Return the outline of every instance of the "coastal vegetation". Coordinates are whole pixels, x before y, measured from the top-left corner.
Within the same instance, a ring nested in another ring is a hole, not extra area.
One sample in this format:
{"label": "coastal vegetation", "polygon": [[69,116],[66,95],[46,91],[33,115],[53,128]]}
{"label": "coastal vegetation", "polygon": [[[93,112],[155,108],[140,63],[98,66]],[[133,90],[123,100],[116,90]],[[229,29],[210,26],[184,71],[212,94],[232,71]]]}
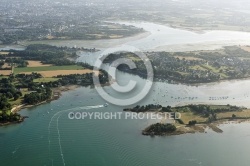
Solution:
{"label": "coastal vegetation", "polygon": [[49,66],[29,67],[16,68],[14,69],[14,73],[16,74],[24,72],[32,72],[47,71],[65,70],[80,70],[85,68],[83,66],[72,64],[74,65],[70,65],[56,66]]}
{"label": "coastal vegetation", "polygon": [[41,61],[41,63],[46,64],[51,64],[59,66],[66,65],[72,65],[76,64],[68,59],[68,58],[72,58],[76,56],[75,51],[76,50],[68,49],[66,47],[66,49],[54,46],[45,45],[41,44],[36,44],[32,45],[29,45],[25,50],[21,51],[19,51],[11,50],[8,55],[4,56],[10,58],[14,57],[18,57],[19,59],[26,60],[30,60]]}
{"label": "coastal vegetation", "polygon": [[[13,107],[21,104],[32,105],[38,104],[45,101],[53,99],[53,93],[52,89],[64,86],[72,85],[87,86],[93,86],[93,73],[80,74],[66,75],[59,75],[53,79],[45,81],[39,81],[39,79],[42,79],[42,75],[38,73],[33,73],[28,75],[24,74],[15,74],[17,75],[12,74],[7,78],[1,78],[0,81],[0,123],[6,123],[6,117],[13,120],[12,116],[21,117],[12,111]],[[98,75],[99,75],[101,85],[102,84],[108,84],[108,75],[105,71],[101,70]]]}
{"label": "coastal vegetation", "polygon": [[[222,50],[208,51],[182,52],[149,52],[145,53],[152,64],[154,71],[154,78],[155,80],[173,83],[185,83],[189,84],[202,83],[216,82],[221,80],[238,79],[246,78],[250,77],[250,52],[245,48],[250,48],[248,47],[243,48],[236,46],[229,46],[231,47],[226,47]],[[127,52],[121,52],[119,53],[113,53],[108,56],[104,61],[106,63],[110,63],[119,58],[129,58],[136,64],[137,68],[133,69],[129,69],[127,65],[123,64],[118,66],[118,70],[137,75],[145,79],[147,75],[145,66],[142,60],[137,57],[135,53]]]}
{"label": "coastal vegetation", "polygon": [[[181,119],[176,122],[179,122],[187,125],[190,121],[190,124],[203,123],[209,123],[220,120],[225,119],[227,118],[223,116],[221,115],[225,114],[232,113],[228,118],[230,119],[232,118],[232,114],[234,113],[237,114],[233,116],[236,120],[236,118],[240,118],[240,116],[238,113],[244,112],[247,108],[235,106],[227,105],[193,105],[193,104],[182,106],[174,107],[150,104],[145,106],[140,106],[138,105],[132,108],[127,108],[123,109],[123,111],[127,111],[139,113],[147,112],[174,113],[181,113],[182,117],[181,115],[182,121]],[[250,118],[250,111],[249,113],[249,117],[244,117],[246,118]]]}
{"label": "coastal vegetation", "polygon": [[26,74],[30,74],[33,72],[41,73],[45,77],[51,77],[59,75],[65,74],[82,74],[89,73],[92,68],[90,65],[83,63],[76,63],[71,60],[77,58],[76,51],[83,50],[88,50],[84,48],[59,47],[41,44],[34,44],[27,46],[26,50],[20,51],[14,50],[6,51],[5,54],[0,54],[0,75],[9,75],[12,73],[17,74],[21,73]]}
{"label": "coastal vegetation", "polygon": [[[223,131],[213,124],[218,124],[222,122],[229,121],[242,120],[246,120],[250,119],[250,112],[247,108],[228,105],[188,105],[176,107],[167,106],[165,107],[158,105],[149,104],[145,106],[135,106],[134,108],[124,109],[124,111],[129,111],[139,113],[144,113],[148,112],[157,113],[162,113],[163,118],[160,123],[158,123],[151,125],[141,132],[144,135],[176,135],[188,133],[201,132],[205,132],[205,128],[210,128],[215,131],[219,133]],[[163,113],[178,113],[182,116],[180,118],[173,116],[175,123],[171,124],[166,123],[166,118]]]}
{"label": "coastal vegetation", "polygon": [[73,27],[72,25],[61,27],[57,25],[58,27],[52,31],[47,29],[45,31],[44,27],[34,28],[35,27],[27,28],[18,28],[11,32],[5,32],[4,34],[0,34],[0,41],[2,41],[2,44],[17,44],[22,41],[26,40],[30,41],[47,40],[87,40],[110,39],[115,39],[132,36],[140,33],[144,32],[143,29],[138,28],[131,26],[124,25],[112,23],[102,22],[92,22],[80,24],[76,23]]}
{"label": "coastal vegetation", "polygon": [[172,133],[176,131],[176,129],[175,125],[171,124],[165,124],[158,123],[151,125],[145,129],[143,130],[142,134],[145,135],[166,135],[170,133]]}
{"label": "coastal vegetation", "polygon": [[[11,71],[10,75],[0,77],[0,124],[16,123],[23,121],[24,117],[22,117],[16,112],[15,107],[22,105],[34,105],[57,98],[59,95],[54,93],[52,89],[71,85],[88,86],[93,86],[93,76],[99,77],[100,84],[105,85],[109,82],[109,77],[107,72],[103,70],[93,71],[93,66],[83,63],[76,63],[66,58],[73,57],[75,49],[71,48],[58,48],[54,46],[40,45],[32,45],[27,47],[27,49],[23,51],[11,51],[7,54],[1,54],[1,60],[4,62],[2,67],[7,67],[0,70],[0,74],[8,68],[7,62],[10,66],[9,67]],[[28,67],[27,65],[30,60],[32,60],[32,67]],[[45,77],[47,72],[51,72],[50,77]],[[19,65],[25,61],[25,66]]]}

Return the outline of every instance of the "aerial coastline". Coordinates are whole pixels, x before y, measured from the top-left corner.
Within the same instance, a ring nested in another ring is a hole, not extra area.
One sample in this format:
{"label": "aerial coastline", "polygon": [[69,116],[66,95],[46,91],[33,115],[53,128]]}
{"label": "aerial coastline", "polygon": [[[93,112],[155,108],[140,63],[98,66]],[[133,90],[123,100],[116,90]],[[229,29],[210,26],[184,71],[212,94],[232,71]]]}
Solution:
{"label": "aerial coastline", "polygon": [[[23,68],[15,67],[14,72],[17,74],[24,74],[28,75],[33,73],[32,68],[37,69],[42,67],[46,68],[51,67],[51,71],[47,71],[47,69],[44,71],[40,69],[38,69],[42,71],[37,70],[38,74],[40,73],[45,78],[40,78],[39,74],[37,78],[33,79],[37,82],[40,82],[46,84],[49,82],[57,81],[61,76],[57,73],[60,73],[61,69],[65,68],[69,71],[75,72],[79,74],[80,74],[80,69],[83,71],[87,69],[82,70],[81,67],[66,66],[62,67],[58,66],[60,68],[56,69],[55,67],[57,66],[52,67],[51,64],[49,63],[54,63],[49,61],[44,64],[39,63],[35,61],[31,61],[29,60],[28,68]],[[61,92],[62,91],[67,90],[71,90],[75,88],[80,86],[77,82],[76,85],[67,85],[60,87],[56,88],[52,88],[52,93],[51,97],[43,101],[33,104],[25,104],[21,103],[17,105],[16,105],[12,108],[11,112],[15,113],[23,108],[30,107],[42,104],[48,101],[54,100],[58,98],[60,96]],[[184,58],[191,61],[195,60],[200,58],[197,54],[201,52],[197,51],[195,52],[191,52],[183,53],[177,57],[175,54],[171,55],[174,58]],[[40,47],[46,50],[47,49],[53,49],[58,48],[54,46],[42,45],[37,44],[39,45],[34,45],[28,46],[28,49],[34,49],[31,47]],[[89,70],[88,74],[92,72],[92,67],[84,64],[82,65]],[[208,84],[204,82],[205,83],[196,83],[192,84],[188,83],[187,84],[187,85],[194,85],[196,86],[202,84]],[[231,79],[229,78],[224,78],[224,79],[217,81],[212,81],[214,82],[218,82],[227,80],[227,81]],[[228,47],[231,49],[235,50],[239,49],[241,51],[242,46],[241,48],[235,47]],[[224,50],[215,50],[211,52],[212,53],[216,53]],[[54,72],[56,74],[54,75],[49,75],[51,74],[45,75],[50,72]],[[248,57],[248,52],[243,52],[245,53],[244,58]],[[187,104],[183,104],[181,105],[186,106],[191,103],[187,102]],[[74,66],[75,62],[72,63],[69,61],[69,63]],[[246,79],[248,78],[238,78],[238,80]],[[18,66],[18,63],[23,63],[23,61],[18,61],[17,64]],[[211,51],[203,52],[200,53],[209,53]],[[184,82],[180,82],[181,84],[185,84],[187,83]],[[4,56],[6,52],[2,51],[2,52]],[[109,60],[107,62],[113,58],[109,56]],[[247,45],[244,49],[248,49]],[[235,78],[231,78],[232,80],[236,80]],[[6,78],[6,75],[1,77]],[[202,103],[206,104],[206,101]],[[211,104],[212,101],[208,102]],[[107,85],[109,84],[105,84],[103,85]],[[18,55],[19,54],[17,50]],[[16,56],[15,53],[14,56]],[[21,53],[20,56],[22,56]],[[148,56],[151,57],[153,56]],[[137,59],[132,59],[135,60]],[[50,64],[45,64],[48,63]],[[5,71],[7,70],[2,70]],[[58,78],[56,77],[59,76]]]}
{"label": "aerial coastline", "polygon": [[94,71],[93,66],[83,63],[77,63],[69,59],[76,58],[77,54],[78,48],[60,47],[39,44],[41,45],[30,45],[24,50],[19,51],[15,50],[9,51],[1,51],[0,54],[2,60],[1,61],[0,79],[2,95],[0,97],[1,101],[0,120],[1,125],[5,125],[9,124],[22,122],[27,117],[23,117],[16,112],[24,108],[42,104],[52,100],[58,99],[60,96],[62,91],[74,89],[79,86],[93,86],[93,76],[100,78],[100,83],[103,85],[108,85],[108,75],[104,70]]}
{"label": "aerial coastline", "polygon": [[[139,113],[154,113],[159,114],[163,117],[161,121],[155,124],[153,124],[147,127],[142,131],[142,135],[157,136],[164,136],[179,135],[191,133],[206,133],[208,128],[218,133],[224,132],[218,127],[219,125],[234,122],[234,123],[249,122],[250,118],[250,110],[246,108],[228,105],[210,105],[206,104],[200,105],[194,105],[190,104],[182,106],[177,107],[173,107],[169,106],[165,107],[158,105],[149,104],[150,105],[142,106],[137,105],[135,108],[124,109],[124,111],[134,112]],[[174,118],[174,122],[164,116],[164,114],[176,114],[177,112],[178,116],[171,116]]]}

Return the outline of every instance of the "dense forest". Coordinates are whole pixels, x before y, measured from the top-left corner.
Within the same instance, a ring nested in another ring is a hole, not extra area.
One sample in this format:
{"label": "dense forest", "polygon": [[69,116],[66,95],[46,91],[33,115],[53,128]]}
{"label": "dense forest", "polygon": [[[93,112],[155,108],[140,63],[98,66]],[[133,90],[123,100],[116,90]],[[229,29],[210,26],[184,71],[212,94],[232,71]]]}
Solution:
{"label": "dense forest", "polygon": [[143,130],[142,134],[145,135],[164,135],[172,133],[176,131],[176,129],[175,125],[171,124],[165,124],[157,123],[152,125],[151,125],[144,130]]}
{"label": "dense forest", "polygon": [[171,111],[171,106],[163,107],[162,105],[158,105],[151,104],[144,106],[142,106],[138,105],[132,108],[126,108],[122,111],[128,111],[140,113],[138,112],[148,112],[152,111],[150,112],[154,111],[153,112],[157,111],[162,112],[171,112],[172,110]]}

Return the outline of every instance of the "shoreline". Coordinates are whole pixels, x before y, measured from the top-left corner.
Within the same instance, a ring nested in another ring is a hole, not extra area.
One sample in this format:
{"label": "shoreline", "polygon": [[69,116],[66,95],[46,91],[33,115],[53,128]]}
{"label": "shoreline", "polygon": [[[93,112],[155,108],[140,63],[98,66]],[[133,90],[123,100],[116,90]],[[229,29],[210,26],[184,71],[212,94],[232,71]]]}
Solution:
{"label": "shoreline", "polygon": [[[207,133],[207,130],[211,130],[217,133],[223,133],[223,129],[222,131],[219,127],[219,125],[225,125],[235,123],[233,124],[248,123],[250,122],[250,117],[245,119],[239,118],[232,119],[228,118],[220,119],[211,123],[196,123],[198,124],[192,126],[188,125],[176,125],[177,129],[175,132],[169,133],[163,133],[159,135],[153,135],[150,133],[146,133],[143,129],[142,134],[142,135],[151,136],[171,136],[188,134],[203,133]],[[75,85],[66,85],[68,86],[63,86],[55,88],[52,89],[53,93],[51,99],[32,105],[28,105],[24,104],[16,106],[12,108],[11,112],[16,113],[26,108],[30,108],[54,101],[59,99],[63,92],[74,90],[83,86]],[[24,122],[25,119],[30,117],[25,116],[21,116],[21,119],[18,121],[12,122],[0,123],[0,127],[2,126],[6,126],[14,124],[18,124]]]}
{"label": "shoreline", "polygon": [[[137,40],[148,37],[151,33],[146,31],[144,31],[133,35],[120,38],[110,39],[97,39],[93,40],[73,39],[66,39],[50,40],[46,39],[42,40],[26,40],[20,41],[20,44],[0,44],[0,51],[8,51],[12,49],[15,50],[24,50],[28,45],[35,44],[46,44],[54,46],[60,46],[74,47],[75,45],[78,47],[84,47],[85,49],[86,43],[90,43],[89,47],[87,47],[87,49],[96,48],[95,52],[97,52],[101,50],[99,49],[104,47],[103,46],[102,44],[95,44],[95,42],[99,42],[102,41],[107,43],[111,42],[109,41],[117,41],[116,44],[117,45],[124,44],[132,40],[132,41]],[[107,48],[114,46],[113,45],[113,43],[109,44],[107,44],[107,46],[103,48]],[[84,50],[82,51],[90,52],[92,51],[89,51]]]}
{"label": "shoreline", "polygon": [[188,134],[195,134],[199,133],[204,134],[208,133],[209,130],[222,135],[223,131],[219,126],[222,125],[238,124],[245,123],[250,123],[250,118],[248,119],[239,119],[223,120],[219,120],[215,122],[207,124],[197,124],[192,126],[188,125],[186,125],[176,126],[176,131],[172,132],[157,134],[152,133],[150,132],[146,132],[145,129],[143,130],[141,134],[145,136],[176,136]]}
{"label": "shoreline", "polygon": [[[123,19],[124,20],[119,19],[115,19],[119,22],[124,22],[122,21],[131,22],[135,22],[148,23],[152,23],[156,24],[170,27],[176,29],[184,30],[192,32],[199,34],[203,34],[208,31],[218,30],[219,31],[229,31],[246,32],[250,32],[250,30],[242,30],[242,27],[232,26],[231,27],[229,26],[224,28],[208,26],[209,27],[200,27],[188,26],[184,26],[172,23],[163,22],[150,20],[151,21],[139,20],[134,20],[134,21]],[[232,29],[232,28],[236,28],[237,29]]]}
{"label": "shoreline", "polygon": [[12,113],[16,113],[23,109],[28,108],[29,108],[41,105],[55,100],[59,99],[63,92],[72,91],[70,90],[75,90],[77,88],[82,87],[78,85],[66,85],[68,86],[63,86],[55,88],[52,88],[53,94],[52,93],[51,99],[46,100],[33,105],[22,104],[17,106],[13,107],[11,111]]}
{"label": "shoreline", "polygon": [[[103,39],[84,40],[80,39],[56,39],[51,40],[47,39],[41,40],[26,40],[20,41],[20,44],[13,44],[13,47],[18,46],[25,46],[31,44],[35,44],[42,43],[51,45],[62,46],[72,46],[72,47],[76,45],[85,47],[86,45],[90,45],[87,47],[92,48],[90,47],[97,48],[106,48],[113,47],[114,43],[109,41],[116,41],[115,45],[119,45],[124,44],[130,41],[134,41],[138,40],[142,38],[145,38],[151,34],[151,32],[144,30],[143,32],[139,32],[139,33],[124,37],[112,39],[113,38]],[[198,30],[192,27],[178,26],[173,24],[169,24],[165,23],[152,21],[150,22],[141,20],[137,21],[121,20],[117,19],[119,20],[111,21],[107,21],[105,22],[109,22],[121,24],[124,22],[130,23],[151,23],[160,25],[175,29],[183,30],[191,32],[198,34],[203,34],[207,32],[214,31],[222,31],[241,32],[250,33],[250,31],[233,30],[227,29],[223,30],[219,28],[217,29],[206,29]],[[165,46],[160,46],[145,51],[166,51],[165,49],[161,49],[167,47],[172,47],[172,45],[167,45]],[[1,47],[5,48],[9,46],[11,47],[11,45],[6,45],[0,44],[0,49],[1,51]],[[218,49],[218,45],[217,48],[207,49],[207,44],[205,44],[205,50],[211,50]],[[102,41],[106,43],[105,46],[101,43],[100,45],[99,41]],[[189,43],[185,44],[178,45],[178,48],[183,45],[189,45]],[[225,46],[223,43],[219,48]],[[201,50],[196,48],[197,49],[192,49],[193,51],[197,50]],[[225,44],[228,45],[237,45],[235,44]],[[199,43],[193,43],[195,45]],[[211,43],[214,44],[214,42]],[[180,51],[183,52],[185,51]]]}
{"label": "shoreline", "polygon": [[[63,92],[65,92],[69,91],[74,90],[81,87],[82,86],[76,85],[66,85],[68,86],[63,86],[55,88],[52,88],[53,93],[52,94],[51,99],[43,101],[33,105],[24,104],[18,105],[14,107],[11,109],[11,113],[16,113],[22,110],[22,109],[35,107],[43,104],[48,103],[52,101],[57,100],[59,99]],[[2,123],[0,123],[0,126],[6,126],[14,124],[23,123],[26,118],[30,118],[26,116],[21,116],[21,119],[18,121]]]}
{"label": "shoreline", "polygon": [[[123,44],[124,44],[130,41],[133,41],[148,37],[151,33],[147,31],[143,31],[143,32],[129,36],[116,39],[107,39],[89,40],[80,40],[75,39],[67,40],[37,40],[31,41],[25,40],[20,42],[19,46],[21,46],[33,44],[46,44],[54,46],[61,46],[74,47],[75,45],[78,47],[86,47],[87,44],[87,48],[95,48],[98,50],[105,48],[109,48],[114,46],[114,43],[112,42],[117,41],[115,42],[117,46]],[[106,43],[104,47],[103,43]]]}
{"label": "shoreline", "polygon": [[17,124],[24,122],[25,119],[29,117],[26,116],[24,117],[20,117],[22,118],[18,121],[8,122],[4,123],[0,123],[0,127],[6,126],[10,125]]}
{"label": "shoreline", "polygon": [[[162,119],[156,123],[148,126],[141,132],[142,135],[151,136],[164,136],[179,135],[191,133],[191,134],[198,133],[207,133],[207,130],[211,130],[217,133],[223,133],[223,130],[218,126],[225,124],[235,123],[250,122],[250,110],[246,108],[229,105],[188,105],[181,107],[165,107],[158,105],[148,104],[150,105],[142,106],[138,105],[133,108],[126,108],[122,110],[126,112],[141,113],[154,113],[156,114],[161,113]],[[172,118],[169,114],[173,114]]]}
{"label": "shoreline", "polygon": [[[202,86],[212,84],[217,84],[226,82],[237,81],[245,81],[250,80],[250,76],[246,77],[240,78],[238,78],[220,79],[222,80],[208,82],[192,83],[191,82],[187,83],[173,80],[170,81],[166,80],[160,80],[162,81],[158,80],[160,79],[154,78],[154,83],[158,82],[162,82],[164,83],[177,85],[179,84],[189,86]],[[123,70],[117,69],[121,72],[125,72],[124,73],[140,77],[140,78],[145,79],[144,77],[138,74],[131,73],[126,71],[127,70]]]}

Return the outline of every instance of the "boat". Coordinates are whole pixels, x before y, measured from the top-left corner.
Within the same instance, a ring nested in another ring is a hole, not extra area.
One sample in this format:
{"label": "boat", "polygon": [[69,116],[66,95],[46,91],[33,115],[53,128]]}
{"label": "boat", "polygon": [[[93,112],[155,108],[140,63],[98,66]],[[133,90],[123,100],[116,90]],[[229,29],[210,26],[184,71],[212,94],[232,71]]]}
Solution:
{"label": "boat", "polygon": [[106,107],[110,104],[106,103],[105,102],[104,107]]}

